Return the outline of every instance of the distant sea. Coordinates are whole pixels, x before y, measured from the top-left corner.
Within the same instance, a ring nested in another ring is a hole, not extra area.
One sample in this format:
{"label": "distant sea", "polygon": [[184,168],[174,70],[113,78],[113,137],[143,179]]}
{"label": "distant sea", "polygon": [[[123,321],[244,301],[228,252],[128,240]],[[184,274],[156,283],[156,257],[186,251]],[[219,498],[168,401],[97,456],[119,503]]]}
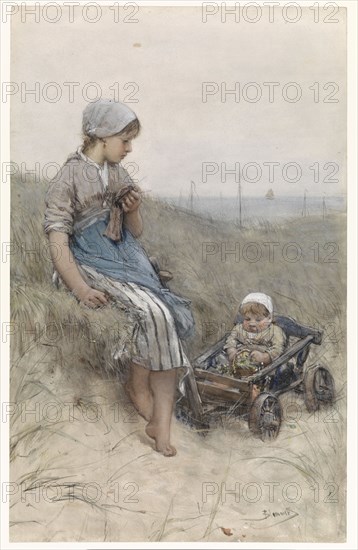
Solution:
{"label": "distant sea", "polygon": [[[261,197],[243,197],[241,203],[241,220],[243,224],[248,223],[289,219],[306,216],[327,215],[335,213],[341,213],[346,211],[346,197],[342,195],[338,196],[314,197],[307,196],[305,202],[303,196],[278,196],[271,200]],[[205,215],[214,219],[232,221],[239,221],[239,205],[237,197],[204,197],[194,196],[191,206],[189,198],[179,197],[157,197],[169,204],[182,208],[192,210],[200,214]]]}

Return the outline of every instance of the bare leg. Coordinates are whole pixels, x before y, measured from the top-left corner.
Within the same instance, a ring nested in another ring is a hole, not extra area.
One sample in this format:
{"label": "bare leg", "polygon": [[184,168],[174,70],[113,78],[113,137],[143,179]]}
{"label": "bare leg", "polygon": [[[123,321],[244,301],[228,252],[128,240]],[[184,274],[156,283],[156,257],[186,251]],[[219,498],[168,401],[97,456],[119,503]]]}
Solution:
{"label": "bare leg", "polygon": [[252,389],[251,398],[251,402],[253,402],[256,398],[261,392],[260,393],[260,388],[255,384],[253,384]]}
{"label": "bare leg", "polygon": [[170,443],[170,431],[174,402],[176,383],[176,370],[172,369],[167,371],[150,371],[150,385],[153,395],[153,414],[151,419],[146,428],[146,433],[155,440],[157,452],[162,452],[164,456],[174,456],[177,451]]}
{"label": "bare leg", "polygon": [[150,421],[153,413],[153,396],[150,387],[149,376],[150,378],[150,371],[143,367],[137,364],[132,362],[130,368],[130,374],[128,382],[125,386],[130,398],[138,412],[145,420]]}

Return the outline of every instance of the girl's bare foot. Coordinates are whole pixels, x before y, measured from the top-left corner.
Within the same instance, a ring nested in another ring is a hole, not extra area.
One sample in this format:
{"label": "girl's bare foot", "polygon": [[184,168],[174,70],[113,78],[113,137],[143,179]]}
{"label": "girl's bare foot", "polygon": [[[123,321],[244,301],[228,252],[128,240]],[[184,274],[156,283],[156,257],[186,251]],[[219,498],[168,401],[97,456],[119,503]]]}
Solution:
{"label": "girl's bare foot", "polygon": [[145,429],[148,436],[155,440],[155,447],[156,451],[161,452],[164,456],[168,457],[175,456],[177,452],[176,448],[170,444],[169,440],[170,434],[169,435],[170,428],[165,430],[165,426],[160,426],[153,422],[149,422]]}
{"label": "girl's bare foot", "polygon": [[163,453],[164,456],[169,457],[174,456],[177,451],[170,443],[170,432],[173,409],[176,383],[176,372],[174,368],[166,371],[152,371],[150,374],[150,386],[153,396],[153,414],[151,420],[146,427],[146,431],[147,435],[155,440],[155,447],[157,451]]}

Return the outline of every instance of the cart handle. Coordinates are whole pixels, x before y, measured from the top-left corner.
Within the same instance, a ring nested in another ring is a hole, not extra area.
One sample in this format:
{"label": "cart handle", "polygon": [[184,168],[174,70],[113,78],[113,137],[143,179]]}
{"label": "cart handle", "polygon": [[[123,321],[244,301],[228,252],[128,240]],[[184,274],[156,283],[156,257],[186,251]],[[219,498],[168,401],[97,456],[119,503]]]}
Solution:
{"label": "cart handle", "polygon": [[299,352],[308,345],[314,341],[315,336],[311,334],[305,337],[304,339],[299,341],[294,344],[285,352],[280,356],[274,360],[271,364],[264,368],[260,370],[257,374],[247,377],[246,380],[248,382],[254,382],[269,374],[273,371],[278,367],[285,363]]}

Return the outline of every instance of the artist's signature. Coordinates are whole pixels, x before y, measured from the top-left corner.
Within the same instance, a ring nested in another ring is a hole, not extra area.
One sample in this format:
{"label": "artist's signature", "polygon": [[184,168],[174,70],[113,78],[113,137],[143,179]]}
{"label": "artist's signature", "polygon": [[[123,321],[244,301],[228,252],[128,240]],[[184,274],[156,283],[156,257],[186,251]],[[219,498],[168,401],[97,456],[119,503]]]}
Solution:
{"label": "artist's signature", "polygon": [[[260,518],[254,518],[246,519],[246,522],[250,522],[251,526],[255,529],[266,529],[293,519],[299,515],[296,511],[289,507],[284,508],[286,509],[280,510],[276,510],[264,509]],[[267,522],[266,520],[270,520],[272,520]]]}
{"label": "artist's signature", "polygon": [[290,508],[286,508],[283,510],[279,511],[263,510],[262,512],[264,516],[265,517],[261,519],[267,519],[271,517],[274,518],[286,518],[297,515],[297,513]]}

